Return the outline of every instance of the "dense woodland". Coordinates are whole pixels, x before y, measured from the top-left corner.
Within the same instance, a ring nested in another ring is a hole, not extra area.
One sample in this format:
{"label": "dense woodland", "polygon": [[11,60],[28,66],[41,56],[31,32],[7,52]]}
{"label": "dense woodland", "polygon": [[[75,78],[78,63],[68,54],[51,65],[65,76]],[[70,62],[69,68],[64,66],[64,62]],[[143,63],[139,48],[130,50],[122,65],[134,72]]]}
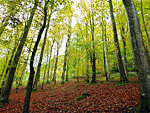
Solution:
{"label": "dense woodland", "polygon": [[[39,87],[44,90],[49,85],[54,87],[60,84],[64,85],[69,83],[71,81],[78,83],[83,82],[89,85],[95,85],[90,88],[97,88],[96,86],[99,82],[99,80],[107,83],[106,86],[113,84],[110,82],[117,80],[117,84],[126,85],[131,88],[131,85],[133,78],[131,80],[131,73],[136,73],[134,78],[138,78],[139,93],[135,93],[139,96],[139,101],[137,112],[143,112],[147,113],[150,112],[150,35],[150,0],[4,0],[0,2],[0,48],[0,107],[10,102],[9,97],[14,90],[16,92],[12,94],[18,93],[22,87],[26,90],[24,100],[24,106],[21,112],[28,113],[29,111],[30,102],[32,92],[37,91]],[[92,94],[84,93],[80,96],[86,97]],[[106,87],[102,85],[101,85],[98,87]],[[101,113],[102,110],[96,111]],[[77,100],[81,100],[79,96]],[[51,112],[50,108],[47,112]],[[75,111],[78,112],[84,112],[82,111]],[[91,111],[84,111],[87,112],[93,112]]]}

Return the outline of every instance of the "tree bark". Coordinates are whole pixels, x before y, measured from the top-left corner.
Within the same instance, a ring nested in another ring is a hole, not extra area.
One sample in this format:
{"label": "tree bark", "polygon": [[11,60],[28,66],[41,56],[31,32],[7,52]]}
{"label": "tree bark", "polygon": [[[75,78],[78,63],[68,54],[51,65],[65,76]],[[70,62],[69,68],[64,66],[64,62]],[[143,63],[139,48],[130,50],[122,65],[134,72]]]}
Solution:
{"label": "tree bark", "polygon": [[110,13],[111,19],[113,30],[114,40],[116,51],[117,58],[118,64],[120,75],[120,79],[119,83],[124,83],[128,82],[128,80],[126,76],[125,71],[124,69],[122,60],[121,55],[119,44],[117,33],[116,25],[114,17],[113,12],[112,0],[109,0],[110,9]]}
{"label": "tree bark", "polygon": [[143,41],[142,32],[141,34],[140,26],[136,10],[134,5],[133,0],[123,0],[124,5],[127,13],[129,26],[130,33],[130,37],[132,48],[133,53],[134,57],[134,61],[137,71],[139,82],[140,92],[140,96],[138,112],[141,113],[149,113],[150,111],[150,59],[149,59],[150,57],[148,53],[145,48]]}
{"label": "tree bark", "polygon": [[[51,72],[53,71],[49,69],[52,69],[50,67],[51,57],[52,53],[53,45],[55,41],[56,40],[53,40],[50,51],[49,61],[47,62],[49,62],[48,66],[47,77],[47,83],[49,83],[49,78],[51,80],[51,77],[50,75],[53,75],[49,72],[51,71]],[[50,77],[49,77],[49,76],[50,76]]]}
{"label": "tree bark", "polygon": [[69,50],[68,50],[67,63],[66,76],[66,82],[69,81],[68,75],[69,69]]}
{"label": "tree bark", "polygon": [[43,32],[46,26],[47,14],[47,7],[48,1],[45,2],[44,11],[44,21],[42,26],[40,30],[38,35],[37,40],[35,43],[31,57],[30,62],[30,75],[28,81],[27,87],[27,91],[26,95],[23,109],[23,113],[29,113],[30,98],[31,96],[33,81],[34,77],[34,73],[35,73],[33,65],[34,61],[34,59],[37,49],[39,43]]}
{"label": "tree bark", "polygon": [[36,91],[37,89],[37,85],[40,78],[40,74],[41,66],[43,58],[43,55],[44,51],[47,38],[47,34],[49,29],[51,14],[52,16],[52,8],[48,18],[48,24],[47,24],[45,33],[44,40],[41,51],[40,55],[40,59],[39,60],[36,74],[35,79],[33,86],[33,90]]}
{"label": "tree bark", "polygon": [[44,74],[42,85],[41,89],[43,89],[44,85],[45,76],[46,74],[47,65],[46,63]]}
{"label": "tree bark", "polygon": [[93,8],[92,0],[91,1],[91,7],[92,17],[90,14],[90,24],[91,28],[92,42],[92,68],[93,74],[92,75],[92,79],[91,83],[96,83],[96,61],[95,52],[94,39],[94,21]]}
{"label": "tree bark", "polygon": [[80,58],[78,56],[78,60],[77,69],[77,80],[79,83],[79,68]]}
{"label": "tree bark", "polygon": [[105,48],[106,61],[106,67],[107,77],[110,78],[110,74],[109,63],[108,50],[108,43],[106,37],[106,25],[105,28],[105,39],[104,37],[105,42],[105,46],[104,50]]}
{"label": "tree bark", "polygon": [[[46,64],[44,72],[44,75],[42,85],[41,89],[43,89],[44,85],[45,78],[47,66],[47,63]],[[48,63],[48,50],[47,52],[47,61]]]}
{"label": "tree bark", "polygon": [[141,11],[142,19],[145,31],[146,35],[148,39],[149,44],[150,46],[150,39],[147,29],[144,16],[143,9],[143,0],[141,0]]}
{"label": "tree bark", "polygon": [[70,35],[69,33],[68,38],[66,44],[66,48],[64,58],[64,62],[62,75],[62,79],[61,84],[64,84],[64,80],[66,68],[67,60],[68,52],[70,39]]}
{"label": "tree bark", "polygon": [[102,18],[102,34],[103,48],[103,53],[104,67],[104,76],[106,77],[106,81],[108,81],[107,73],[106,68],[106,58],[105,53],[106,55],[105,46],[104,33],[104,27],[103,23],[104,25],[103,16]]}
{"label": "tree bark", "polygon": [[29,48],[28,47],[27,57],[24,63],[21,75],[19,82],[19,86],[22,86],[22,80],[26,69],[29,57],[31,51],[30,50],[32,46],[32,42],[31,41]]}
{"label": "tree bark", "polygon": [[56,74],[58,61],[59,49],[59,41],[57,44],[57,52],[55,65],[53,77],[54,77],[54,83],[56,86]]}
{"label": "tree bark", "polygon": [[121,35],[123,44],[123,48],[124,62],[124,67],[126,76],[128,76],[127,65],[126,51],[126,45],[125,32],[123,25],[121,29]]}
{"label": "tree bark", "polygon": [[25,25],[25,27],[23,35],[20,43],[17,49],[16,53],[12,62],[13,67],[11,67],[6,81],[3,89],[2,90],[2,94],[0,96],[1,96],[0,101],[1,102],[3,103],[8,102],[8,99],[10,92],[13,80],[16,69],[16,67],[18,63],[21,53],[27,37],[29,30],[30,27],[32,22],[33,17],[37,8],[37,0],[35,0],[35,3],[33,9],[32,7],[31,13],[29,19],[27,23],[27,25]]}

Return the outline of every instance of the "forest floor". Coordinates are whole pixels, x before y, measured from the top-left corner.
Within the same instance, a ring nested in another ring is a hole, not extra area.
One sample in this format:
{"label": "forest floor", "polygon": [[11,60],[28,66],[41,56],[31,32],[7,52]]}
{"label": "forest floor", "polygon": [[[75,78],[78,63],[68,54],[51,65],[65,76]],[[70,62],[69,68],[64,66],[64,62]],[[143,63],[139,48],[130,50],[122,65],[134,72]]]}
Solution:
{"label": "forest floor", "polygon": [[[130,80],[131,82],[130,83],[125,85],[118,85],[116,81],[105,82],[103,81],[97,81],[97,84],[88,84],[81,82],[70,81],[63,85],[58,84],[56,85],[52,85],[55,83],[50,83],[45,85],[43,90],[39,87],[38,91],[34,92],[32,92],[30,104],[30,113],[77,113],[106,112],[112,113],[115,112],[124,112],[122,113],[131,112],[136,112],[138,104],[139,98],[139,90],[138,86],[137,79],[133,79],[135,80]],[[23,106],[26,93],[25,87],[20,87],[17,94],[15,88],[12,89],[9,99],[9,103],[0,108],[0,113],[21,113],[23,109]]]}

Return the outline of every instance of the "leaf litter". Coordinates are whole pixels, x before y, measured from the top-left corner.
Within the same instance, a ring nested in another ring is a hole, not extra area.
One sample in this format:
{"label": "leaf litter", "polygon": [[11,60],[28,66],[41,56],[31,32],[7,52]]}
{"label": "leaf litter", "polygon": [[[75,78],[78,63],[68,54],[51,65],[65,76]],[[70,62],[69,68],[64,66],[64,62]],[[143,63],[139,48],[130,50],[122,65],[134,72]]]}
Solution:
{"label": "leaf litter", "polygon": [[[54,86],[53,83],[47,84],[44,86],[44,90],[40,90],[40,86],[38,91],[31,94],[30,107],[30,113],[36,113],[34,112],[43,113],[79,113],[83,112],[87,113],[94,112],[124,112],[122,113],[131,112],[136,112],[138,106],[139,96],[139,87],[137,82],[133,81],[130,83],[126,85],[113,85],[117,83],[113,81],[112,81],[106,84],[104,82],[96,81],[99,83],[95,84],[91,84],[91,85],[85,83],[70,81],[65,84],[61,85],[58,85]],[[1,113],[22,113],[26,90],[22,90],[26,87],[23,87],[19,88],[18,93],[16,93],[14,88],[13,88],[9,97],[9,103],[5,104],[4,107],[1,107],[0,110]]]}

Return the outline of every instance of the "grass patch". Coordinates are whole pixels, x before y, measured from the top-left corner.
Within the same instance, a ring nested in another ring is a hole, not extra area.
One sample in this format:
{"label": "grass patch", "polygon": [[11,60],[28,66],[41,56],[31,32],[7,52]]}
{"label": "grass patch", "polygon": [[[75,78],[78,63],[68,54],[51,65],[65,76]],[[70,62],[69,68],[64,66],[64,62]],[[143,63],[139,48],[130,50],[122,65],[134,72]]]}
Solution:
{"label": "grass patch", "polygon": [[34,102],[33,103],[33,104],[37,104],[39,102],[36,101]]}
{"label": "grass patch", "polygon": [[104,81],[104,84],[108,84],[109,82],[108,81]]}
{"label": "grass patch", "polygon": [[84,93],[78,97],[77,96],[77,100],[79,100],[79,101],[87,97],[87,96],[91,96],[90,95],[89,93]]}
{"label": "grass patch", "polygon": [[0,108],[4,108],[4,106],[0,104]]}

